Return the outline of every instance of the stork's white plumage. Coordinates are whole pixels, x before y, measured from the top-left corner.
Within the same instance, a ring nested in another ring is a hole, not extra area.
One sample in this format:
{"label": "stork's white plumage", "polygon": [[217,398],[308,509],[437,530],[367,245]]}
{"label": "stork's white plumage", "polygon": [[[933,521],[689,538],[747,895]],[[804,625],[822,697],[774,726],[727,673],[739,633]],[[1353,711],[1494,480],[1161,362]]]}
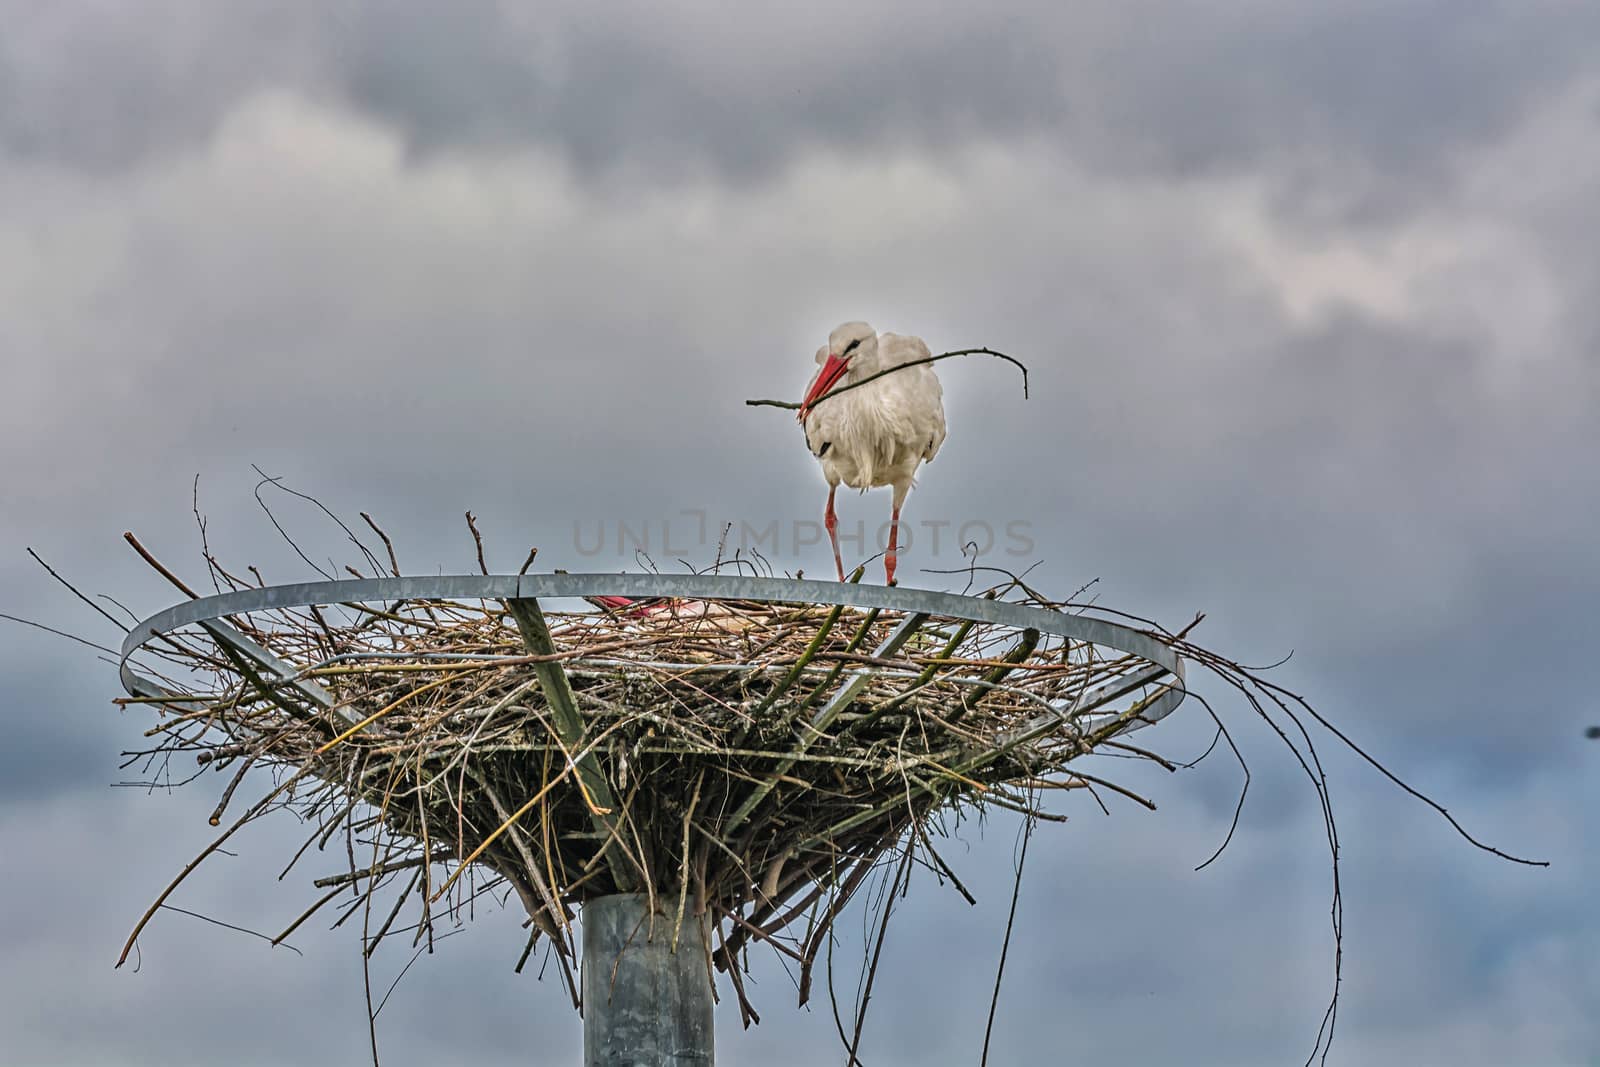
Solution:
{"label": "stork's white plumage", "polygon": [[882,371],[929,357],[930,351],[920,338],[889,333],[880,334],[859,320],[838,326],[815,356],[820,369],[812,379],[799,413],[809,449],[818,460],[830,488],[825,515],[840,580],[845,579],[838,539],[834,496],[840,483],[862,491],[883,486],[893,487],[892,520],[885,558],[886,582],[895,585],[900,510],[920,464],[933,459],[947,436],[941,385],[931,364],[907,367],[832,396],[826,394],[872,377]]}

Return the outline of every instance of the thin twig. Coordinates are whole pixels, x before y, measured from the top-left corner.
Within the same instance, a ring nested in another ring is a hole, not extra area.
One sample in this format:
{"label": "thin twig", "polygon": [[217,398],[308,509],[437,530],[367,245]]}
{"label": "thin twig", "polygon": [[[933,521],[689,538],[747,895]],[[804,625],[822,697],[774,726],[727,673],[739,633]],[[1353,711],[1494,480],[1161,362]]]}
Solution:
{"label": "thin twig", "polygon": [[[812,403],[812,408],[826,400],[858,387],[863,386],[888,374],[954,357],[981,354],[996,357],[1011,363],[1022,371],[1024,398],[1028,399],[1028,368],[1018,360],[1006,354],[984,347],[946,352],[910,361],[887,368],[860,380],[834,388]],[[744,402],[749,406],[768,406],[797,411],[802,403],[765,399],[751,399]]]}
{"label": "thin twig", "polygon": [[474,540],[476,547],[477,562],[480,568],[480,572],[486,575],[489,573],[485,562],[482,536],[477,527],[474,516],[469,509],[465,514],[466,521]]}
{"label": "thin twig", "polygon": [[1015,918],[1027,852],[1035,824],[1033,818],[1025,818],[1020,849],[1015,870],[1014,886],[990,1005],[986,1024],[980,1064],[983,1067],[987,1065],[993,1026],[997,1011],[999,995]]}
{"label": "thin twig", "polygon": [[147,563],[176,587],[192,599],[200,599],[198,594],[151,554],[138,540],[130,530],[124,533],[124,538]]}
{"label": "thin twig", "polygon": [[120,630],[126,634],[131,628],[109,613],[80,591],[63,577],[52,567],[32,548],[28,547],[25,551],[60,584],[70,591],[73,595],[104,617]]}

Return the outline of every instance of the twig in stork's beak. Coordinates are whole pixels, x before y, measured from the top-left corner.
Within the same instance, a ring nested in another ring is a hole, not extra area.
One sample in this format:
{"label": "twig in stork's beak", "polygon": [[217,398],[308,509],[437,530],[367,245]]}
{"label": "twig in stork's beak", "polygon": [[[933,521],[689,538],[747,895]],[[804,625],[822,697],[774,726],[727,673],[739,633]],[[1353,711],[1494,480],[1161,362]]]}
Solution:
{"label": "twig in stork's beak", "polygon": [[843,358],[830,353],[826,362],[801,404],[796,421],[804,422],[812,407],[832,389],[845,374],[849,366],[848,358]]}

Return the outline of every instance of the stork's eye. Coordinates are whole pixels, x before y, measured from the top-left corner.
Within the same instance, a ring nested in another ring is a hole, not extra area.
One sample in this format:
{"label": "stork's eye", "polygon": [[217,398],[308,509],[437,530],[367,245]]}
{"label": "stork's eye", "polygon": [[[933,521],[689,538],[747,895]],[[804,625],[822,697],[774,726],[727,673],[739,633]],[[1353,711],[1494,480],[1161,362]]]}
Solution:
{"label": "stork's eye", "polygon": [[853,350],[861,344],[862,340],[861,338],[857,338],[849,343],[844,350],[842,356],[849,356]]}

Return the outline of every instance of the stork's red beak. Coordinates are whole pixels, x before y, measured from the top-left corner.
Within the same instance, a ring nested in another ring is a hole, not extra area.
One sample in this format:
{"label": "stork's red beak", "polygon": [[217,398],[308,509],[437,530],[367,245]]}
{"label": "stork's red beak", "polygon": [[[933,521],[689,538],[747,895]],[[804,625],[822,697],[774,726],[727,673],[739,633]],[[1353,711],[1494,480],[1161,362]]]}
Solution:
{"label": "stork's red beak", "polygon": [[831,353],[812,386],[803,400],[797,416],[798,420],[803,423],[814,404],[830,391],[848,371],[849,361]]}

